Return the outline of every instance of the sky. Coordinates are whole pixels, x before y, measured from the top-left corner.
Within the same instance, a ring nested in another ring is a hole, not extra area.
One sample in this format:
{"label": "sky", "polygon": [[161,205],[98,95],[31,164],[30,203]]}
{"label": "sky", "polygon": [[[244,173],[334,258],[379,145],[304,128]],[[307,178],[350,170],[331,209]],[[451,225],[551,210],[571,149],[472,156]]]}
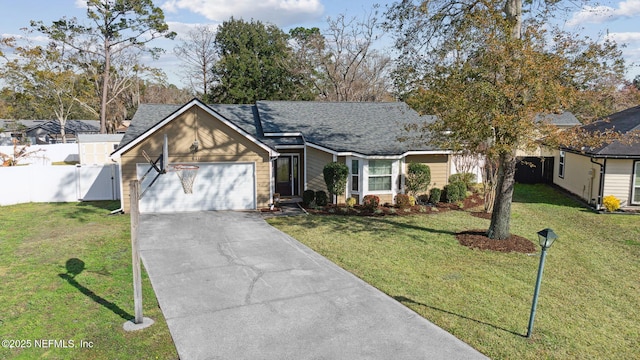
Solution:
{"label": "sky", "polygon": [[[373,4],[381,4],[381,10],[387,4],[393,3],[393,0],[154,0],[154,4],[164,9],[165,19],[171,30],[178,34],[178,39],[196,25],[218,25],[232,17],[248,20],[252,19],[275,24],[285,30],[298,26],[324,28],[328,16],[333,18],[341,14],[358,18],[373,11]],[[568,0],[569,12],[556,20],[568,30],[574,30],[598,40],[608,37],[620,44],[624,44],[623,53],[629,67],[627,77],[632,80],[640,71],[640,0],[606,0],[595,5],[581,5],[580,0],[574,1]],[[47,24],[63,17],[86,19],[85,0],[0,0],[0,36],[22,36],[21,29],[29,26],[31,20],[40,20]],[[158,60],[149,60],[149,65],[163,69],[171,83],[182,86],[180,71],[180,61],[173,54],[173,48],[178,42],[166,40],[154,40],[151,45],[165,48],[167,52]]]}

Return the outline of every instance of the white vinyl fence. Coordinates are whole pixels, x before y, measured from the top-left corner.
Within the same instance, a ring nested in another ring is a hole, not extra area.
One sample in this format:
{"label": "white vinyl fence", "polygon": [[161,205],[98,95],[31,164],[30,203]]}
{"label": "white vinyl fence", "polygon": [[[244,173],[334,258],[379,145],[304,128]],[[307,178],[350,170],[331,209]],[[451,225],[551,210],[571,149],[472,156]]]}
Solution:
{"label": "white vinyl fence", "polygon": [[[79,155],[78,144],[51,144],[49,145],[34,145],[27,147],[26,151],[31,152],[38,151],[32,156],[21,159],[19,163],[23,165],[27,164],[42,165],[50,165],[54,162],[68,161],[67,162],[79,161]],[[13,154],[14,150],[14,146],[0,146],[0,152],[9,155]]]}
{"label": "white vinyl fence", "polygon": [[0,205],[7,205],[31,202],[66,202],[100,200],[118,200],[120,196],[120,178],[118,166],[114,164],[106,165],[76,166],[39,166],[35,165],[8,167],[0,167]]}

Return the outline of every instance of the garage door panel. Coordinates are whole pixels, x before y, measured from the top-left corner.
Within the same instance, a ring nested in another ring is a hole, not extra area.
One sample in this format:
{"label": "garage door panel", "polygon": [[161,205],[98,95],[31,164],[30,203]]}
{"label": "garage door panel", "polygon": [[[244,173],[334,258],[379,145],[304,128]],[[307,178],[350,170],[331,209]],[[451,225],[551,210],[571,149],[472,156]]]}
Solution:
{"label": "garage door panel", "polygon": [[[148,187],[156,174],[155,170],[151,171],[141,183],[141,192],[145,191],[140,201],[140,212],[177,212],[211,210],[240,210],[255,209],[255,165],[247,163],[201,163],[196,177],[194,181],[192,194],[185,194],[180,179],[174,171],[160,176],[152,186]],[[138,179],[149,169],[150,165],[146,164],[137,164]]]}

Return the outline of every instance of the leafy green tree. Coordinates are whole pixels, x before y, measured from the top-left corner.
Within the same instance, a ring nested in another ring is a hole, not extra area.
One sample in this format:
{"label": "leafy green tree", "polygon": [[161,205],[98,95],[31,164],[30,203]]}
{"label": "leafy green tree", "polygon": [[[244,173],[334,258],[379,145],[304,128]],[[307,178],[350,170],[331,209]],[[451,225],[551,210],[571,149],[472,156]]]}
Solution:
{"label": "leafy green tree", "polygon": [[[491,221],[487,236],[493,239],[507,239],[510,235],[510,211],[513,193],[517,149],[534,146],[537,139],[548,134],[556,134],[553,127],[540,120],[537,115],[570,109],[583,94],[585,90],[598,89],[602,79],[623,79],[624,62],[616,45],[610,42],[597,43],[563,31],[554,26],[550,20],[560,7],[560,2],[531,3],[518,0],[459,1],[455,0],[437,0],[433,1],[402,1],[392,4],[387,13],[386,27],[396,34],[396,45],[402,55],[395,75],[397,87],[409,104],[423,113],[437,115],[437,119],[432,126],[417,125],[409,130],[429,129],[430,139],[456,151],[465,149],[475,152],[482,152],[490,162],[495,160],[498,164],[496,191]],[[524,11],[523,5],[531,7]]]}
{"label": "leafy green tree", "polygon": [[91,25],[80,24],[76,18],[69,19],[65,18],[55,21],[50,26],[44,25],[42,21],[32,21],[31,26],[35,29],[49,36],[52,40],[62,42],[86,56],[93,56],[94,61],[90,63],[96,70],[100,76],[100,133],[107,133],[108,104],[114,97],[110,90],[113,86],[113,80],[111,76],[114,69],[112,64],[114,59],[129,54],[132,49],[140,51],[147,51],[156,57],[162,50],[158,48],[147,48],[146,44],[159,37],[174,38],[176,34],[170,31],[165,21],[162,9],[154,5],[152,0],[87,0],[87,17]]}
{"label": "leafy green tree", "polygon": [[342,195],[345,193],[349,169],[347,165],[343,163],[337,162],[332,162],[325,165],[323,169],[323,176],[328,190],[331,195]]}
{"label": "leafy green tree", "polygon": [[[70,59],[63,43],[50,42],[46,47],[28,45],[18,46],[13,42],[6,42],[14,47],[15,53],[11,59],[5,58],[6,62],[0,70],[0,76],[16,95],[15,100],[21,103],[12,114],[12,118],[54,118],[59,122],[62,141],[66,143],[65,128],[66,123],[69,118],[84,117],[85,112],[82,107],[91,99],[91,86],[85,77],[80,73],[78,68],[73,66],[73,61]],[[22,112],[24,108],[32,109],[29,113]]]}
{"label": "leafy green tree", "polygon": [[291,48],[288,45],[288,36],[275,25],[266,25],[259,21],[248,22],[232,18],[223,23],[216,34],[216,50],[219,59],[213,71],[214,86],[209,100],[224,103],[252,103],[259,100],[311,100],[314,96],[305,84],[304,75],[293,71],[294,66]]}

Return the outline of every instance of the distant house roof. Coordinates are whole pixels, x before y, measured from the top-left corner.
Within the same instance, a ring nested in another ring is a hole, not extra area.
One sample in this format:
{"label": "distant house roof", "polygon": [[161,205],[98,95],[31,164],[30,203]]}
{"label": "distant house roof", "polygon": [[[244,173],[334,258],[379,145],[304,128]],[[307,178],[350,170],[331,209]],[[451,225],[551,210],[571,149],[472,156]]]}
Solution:
{"label": "distant house roof", "polygon": [[[366,155],[380,156],[399,155],[409,151],[440,151],[441,149],[425,144],[418,147],[396,140],[402,136],[406,136],[403,124],[431,122],[436,118],[431,116],[421,116],[404,103],[398,102],[378,103],[279,101],[259,101],[254,105],[231,105],[213,104],[207,106],[225,119],[273,149],[284,146],[310,143],[337,153],[351,152]],[[146,131],[168,117],[184,105],[141,104],[135,114],[119,148],[129,143]]]}
{"label": "distant house roof", "polygon": [[107,142],[120,142],[125,134],[77,134],[77,143],[86,143]]}
{"label": "distant house roof", "polygon": [[581,125],[581,124],[572,112],[563,112],[558,114],[554,113],[539,115],[536,117],[538,120],[542,120],[559,127],[569,127]]}
{"label": "distant house roof", "polygon": [[[640,106],[636,106],[605,117],[592,123],[582,126],[584,130],[595,133],[609,130],[613,130],[626,135],[632,131],[640,131]],[[596,148],[570,149],[571,150],[578,150],[595,157],[628,158],[640,158],[640,141],[635,141],[628,144],[619,141],[615,141]]]}
{"label": "distant house roof", "polygon": [[[99,123],[95,120],[67,120],[65,124],[65,132],[68,134],[93,133],[99,133]],[[27,132],[30,132],[37,129],[41,129],[51,134],[59,134],[61,128],[60,124],[56,119],[42,122],[37,121],[28,127]],[[26,125],[27,125],[29,121],[20,121]]]}

